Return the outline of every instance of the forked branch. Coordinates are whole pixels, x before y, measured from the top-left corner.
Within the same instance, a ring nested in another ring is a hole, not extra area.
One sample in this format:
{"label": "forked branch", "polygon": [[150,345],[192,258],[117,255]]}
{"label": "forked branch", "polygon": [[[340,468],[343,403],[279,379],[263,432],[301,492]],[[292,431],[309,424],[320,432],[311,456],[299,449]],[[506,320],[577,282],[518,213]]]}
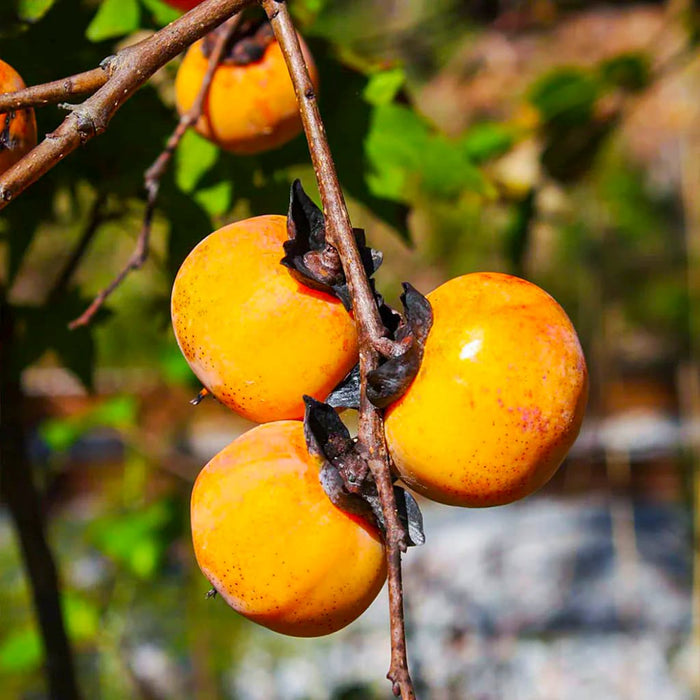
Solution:
{"label": "forked branch", "polygon": [[355,320],[358,328],[362,392],[359,419],[359,439],[366,449],[369,467],[376,482],[381,501],[386,528],[386,543],[392,648],[389,678],[392,682],[394,693],[407,700],[415,697],[407,663],[401,575],[401,553],[406,548],[406,534],[398,516],[384,434],[382,413],[369,402],[366,395],[366,374],[378,366],[379,358],[375,348],[386,333],[359,253],[318,108],[315,92],[285,0],[262,0],[263,5],[285,58],[294,86],[314,168],[327,224],[327,235],[339,252],[352,299]]}
{"label": "forked branch", "polygon": [[[143,41],[122,50],[106,62],[108,79],[93,95],[79,105],[70,107],[71,112],[57,129],[51,133],[28,154],[0,176],[0,209],[4,208],[12,199],[51,169],[66,156],[88,140],[104,132],[115,113],[155,72],[194,42],[201,38],[228,18],[250,4],[253,0],[206,0],[202,4]],[[51,93],[49,87],[62,81],[23,90],[24,101],[12,96],[3,98],[14,102],[15,109],[36,104],[37,95]]]}
{"label": "forked branch", "polygon": [[126,264],[108,286],[99,293],[85,311],[68,325],[72,330],[88,324],[110,296],[120,285],[130,272],[142,268],[149,254],[151,228],[161,180],[179,143],[187,130],[195,124],[201,115],[215,71],[222,58],[227,43],[240,21],[240,14],[236,14],[223,25],[211,54],[206,72],[196,98],[190,109],[180,119],[178,124],[166,143],[165,148],[146,172],[144,177],[147,199],[142,226],[135,249]]}

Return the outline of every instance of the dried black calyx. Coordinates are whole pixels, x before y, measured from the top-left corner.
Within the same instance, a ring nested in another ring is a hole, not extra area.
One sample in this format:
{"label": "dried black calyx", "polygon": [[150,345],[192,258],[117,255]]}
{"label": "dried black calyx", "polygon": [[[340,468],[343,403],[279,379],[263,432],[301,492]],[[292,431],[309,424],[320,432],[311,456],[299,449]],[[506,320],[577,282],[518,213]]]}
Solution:
{"label": "dried black calyx", "polygon": [[[260,61],[263,57],[267,48],[274,40],[274,33],[265,16],[256,14],[252,16],[245,17],[234,30],[225,47],[221,60],[222,64],[243,66]],[[202,39],[202,52],[206,59],[210,57],[218,40],[219,32],[226,31],[225,25],[221,25]]]}
{"label": "dried black calyx", "polygon": [[[337,250],[326,238],[325,218],[322,212],[305,192],[298,178],[292,183],[287,221],[289,240],[284,243],[285,256],[280,261],[302,285],[335,295],[349,311],[352,304],[340,256]],[[353,229],[356,241],[366,273],[370,278],[382,263],[382,254],[366,246],[364,231],[360,229]]]}
{"label": "dried black calyx", "polygon": [[[380,408],[385,408],[402,396],[408,388],[418,372],[422,359],[424,346],[432,323],[432,309],[427,299],[410,284],[404,283],[404,292],[401,297],[404,310],[403,316],[386,304],[381,295],[375,292],[375,296],[382,321],[387,333],[382,365],[367,374],[367,396],[374,405]],[[346,408],[359,409],[361,393],[359,365],[357,365],[333,390],[325,401],[334,408]]]}
{"label": "dried black calyx", "polygon": [[[333,408],[326,404],[305,395],[306,411],[304,421],[305,437],[310,454],[320,457],[324,461],[319,476],[322,487],[332,502],[344,511],[363,517],[373,522],[385,533],[386,529],[380,500],[375,482],[369,470],[366,457],[360,444],[350,436],[349,432]],[[407,546],[424,544],[422,514],[414,498],[400,486],[393,486],[399,517],[407,534]]]}
{"label": "dried black calyx", "polygon": [[357,444],[333,408],[308,396],[304,396],[306,407],[304,422],[304,432],[309,453],[322,459],[323,463],[319,478],[326,493],[334,504],[343,510],[366,518],[373,522],[372,509],[360,494],[368,474],[366,462],[362,458],[357,448]]}
{"label": "dried black calyx", "polygon": [[357,364],[333,390],[325,402],[333,408],[346,408],[359,409],[361,384],[359,364]]}
{"label": "dried black calyx", "polygon": [[396,353],[386,358],[378,368],[367,374],[367,397],[376,407],[385,408],[394,402],[404,394],[419,371],[422,360],[425,343],[433,321],[432,309],[428,300],[409,283],[404,283],[401,299],[405,314],[393,334],[393,349]]}
{"label": "dried black calyx", "polygon": [[0,150],[11,150],[14,146],[10,131],[12,121],[15,117],[15,112],[13,111],[0,116],[0,117],[4,117],[4,123],[0,132]]}
{"label": "dried black calyx", "polygon": [[[423,517],[417,502],[410,492],[400,486],[394,485],[393,490],[399,519],[404,529],[407,546],[420,546],[424,544],[426,539],[424,534]],[[363,496],[370,506],[377,522],[382,531],[386,531],[386,527],[380,499],[374,482],[372,482],[373,489]]]}

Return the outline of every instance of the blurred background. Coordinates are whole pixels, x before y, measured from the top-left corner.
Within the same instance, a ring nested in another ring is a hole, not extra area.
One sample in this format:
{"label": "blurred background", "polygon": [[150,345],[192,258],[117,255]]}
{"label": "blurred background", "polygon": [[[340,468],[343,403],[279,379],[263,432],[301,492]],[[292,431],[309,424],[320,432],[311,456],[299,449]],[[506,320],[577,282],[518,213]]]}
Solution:
{"label": "blurred background", "polygon": [[[587,417],[578,442],[554,479],[538,494],[512,506],[473,511],[423,503],[428,543],[404,556],[409,656],[419,698],[688,700],[700,696],[700,569],[698,553],[700,410],[700,10],[692,1],[628,2],[429,0],[295,0],[290,4],[320,69],[322,112],[355,226],[365,227],[371,246],[385,251],[377,285],[395,303],[404,279],[426,293],[451,276],[477,270],[500,270],[524,276],[548,290],[569,312],[585,348],[592,379]],[[74,154],[0,213],[0,291],[15,328],[5,377],[2,421],[16,438],[3,455],[2,476],[33,473],[49,544],[60,576],[62,607],[84,698],[360,699],[390,697],[388,615],[385,591],[361,619],[336,635],[316,640],[287,639],[245,621],[218,599],[205,600],[209,585],[196,566],[189,537],[188,496],[197,472],[214,454],[249,426],[212,400],[189,406],[199,387],[180,354],[169,326],[168,298],[174,272],[196,242],[224,223],[253,214],[286,212],[289,183],[297,176],[318,200],[304,139],[257,157],[231,157],[189,132],[162,186],[148,263],[124,282],[90,326],[70,333],[65,327],[122,268],[135,245],[143,213],[143,175],[176,124],[172,84],[178,62],[166,67],[119,112],[105,134]],[[92,68],[118,47],[139,40],[178,14],[157,0],[16,0],[0,8],[0,53],[31,85]],[[43,646],[11,511],[0,501],[0,697],[45,698]],[[40,135],[54,130],[64,115],[53,106],[37,111]]]}

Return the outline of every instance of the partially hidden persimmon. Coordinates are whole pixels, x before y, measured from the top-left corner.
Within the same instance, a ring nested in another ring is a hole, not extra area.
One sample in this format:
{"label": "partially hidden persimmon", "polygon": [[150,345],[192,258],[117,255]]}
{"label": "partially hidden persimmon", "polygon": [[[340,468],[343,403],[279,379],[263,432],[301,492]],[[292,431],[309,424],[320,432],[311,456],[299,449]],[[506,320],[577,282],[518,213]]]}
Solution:
{"label": "partially hidden persimmon", "polygon": [[[0,115],[0,173],[4,172],[18,161],[37,144],[37,128],[33,109],[29,108],[6,113]],[[25,85],[20,75],[8,64],[0,59],[0,93],[13,92],[24,88]]]}
{"label": "partially hidden persimmon", "polygon": [[352,317],[335,297],[305,286],[296,280],[280,262],[287,233],[285,216],[269,215],[243,220],[221,228],[202,240],[187,257],[177,274],[172,291],[171,310],[174,331],[181,350],[195,374],[217,399],[246,418],[258,422],[301,418],[304,414],[304,393],[322,401],[356,363],[358,358],[357,335]]}
{"label": "partially hidden persimmon", "polygon": [[[253,51],[249,60],[242,63],[225,59],[215,70],[201,116],[195,126],[197,132],[223,149],[236,154],[252,154],[280,147],[301,132],[302,124],[293,87],[279,44],[271,35],[267,38],[262,32],[264,39],[260,43],[259,51]],[[176,105],[180,114],[186,113],[192,106],[198,94],[208,66],[207,39],[194,43],[187,52],[178,70],[175,83]],[[300,37],[301,47],[315,87],[318,82],[316,69],[308,48]]]}
{"label": "partially hidden persimmon", "polygon": [[403,482],[422,495],[445,504],[476,507],[499,505],[518,500],[543,486],[557,469],[580,431],[587,397],[588,378],[585,359],[575,330],[561,306],[541,288],[525,280],[499,273],[474,273],[452,279],[429,294],[434,320],[426,341],[420,370],[406,393],[386,410],[385,428],[388,447]]}
{"label": "partially hidden persimmon", "polygon": [[309,455],[305,441],[303,424],[298,421],[281,421],[258,426],[242,435],[212,459],[198,475],[191,497],[191,524],[194,549],[199,566],[214,588],[232,608],[253,621],[281,633],[302,637],[319,636],[337,631],[357,618],[375,598],[384,583],[386,573],[383,542],[376,527],[357,515],[349,514],[333,505],[319,482],[320,459]]}
{"label": "partially hidden persimmon", "polygon": [[184,11],[188,11],[192,9],[202,2],[204,0],[165,0],[166,3],[175,8]]}

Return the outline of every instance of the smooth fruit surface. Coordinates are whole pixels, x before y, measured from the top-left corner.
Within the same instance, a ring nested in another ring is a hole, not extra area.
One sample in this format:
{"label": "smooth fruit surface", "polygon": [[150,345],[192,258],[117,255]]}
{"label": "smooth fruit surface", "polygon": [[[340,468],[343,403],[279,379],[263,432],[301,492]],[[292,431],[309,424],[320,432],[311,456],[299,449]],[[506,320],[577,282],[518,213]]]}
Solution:
{"label": "smooth fruit surface", "polygon": [[210,461],[196,479],[191,500],[191,521],[194,550],[201,570],[229,605],[248,618],[275,631],[295,636],[319,636],[339,630],[357,618],[369,605],[382,587],[386,575],[383,543],[376,528],[361,518],[346,513],[332,504],[319,482],[320,461],[310,456],[305,443],[303,425],[298,421],[281,421],[256,427],[238,438]]}
{"label": "smooth fruit surface", "polygon": [[528,495],[546,483],[562,461],[579,432],[587,398],[588,377],[584,356],[576,333],[565,312],[553,298],[533,283],[501,273],[475,273],[452,279],[428,295],[434,317],[419,372],[407,392],[387,410],[385,420],[387,443],[403,482],[419,493],[442,503],[473,507],[505,504]]}
{"label": "smooth fruit surface", "polygon": [[[275,148],[289,141],[301,131],[302,127],[293,86],[279,45],[274,39],[265,49],[262,59],[245,65],[220,64],[214,73],[202,114],[195,127],[198,133],[224,149],[239,154],[251,154]],[[209,60],[202,51],[202,42],[198,41],[190,47],[178,71],[175,84],[177,109],[181,115],[190,109],[199,91]],[[300,38],[301,47],[313,81],[317,86],[317,72],[308,49]]]}
{"label": "smooth fruit surface", "polygon": [[[8,113],[0,114],[0,173],[4,172],[18,161],[37,144],[37,128],[33,109],[25,109]],[[25,84],[19,74],[8,64],[0,59],[0,93],[13,92],[24,88]]]}
{"label": "smooth fruit surface", "polygon": [[223,403],[250,420],[262,422],[303,417],[305,393],[322,401],[355,364],[358,357],[357,337],[353,320],[338,300],[331,296],[308,288],[297,282],[280,262],[287,237],[285,217],[272,215],[252,218],[223,227],[200,242],[188,256],[177,274],[172,291],[171,308],[173,327],[182,352],[197,377]]}

